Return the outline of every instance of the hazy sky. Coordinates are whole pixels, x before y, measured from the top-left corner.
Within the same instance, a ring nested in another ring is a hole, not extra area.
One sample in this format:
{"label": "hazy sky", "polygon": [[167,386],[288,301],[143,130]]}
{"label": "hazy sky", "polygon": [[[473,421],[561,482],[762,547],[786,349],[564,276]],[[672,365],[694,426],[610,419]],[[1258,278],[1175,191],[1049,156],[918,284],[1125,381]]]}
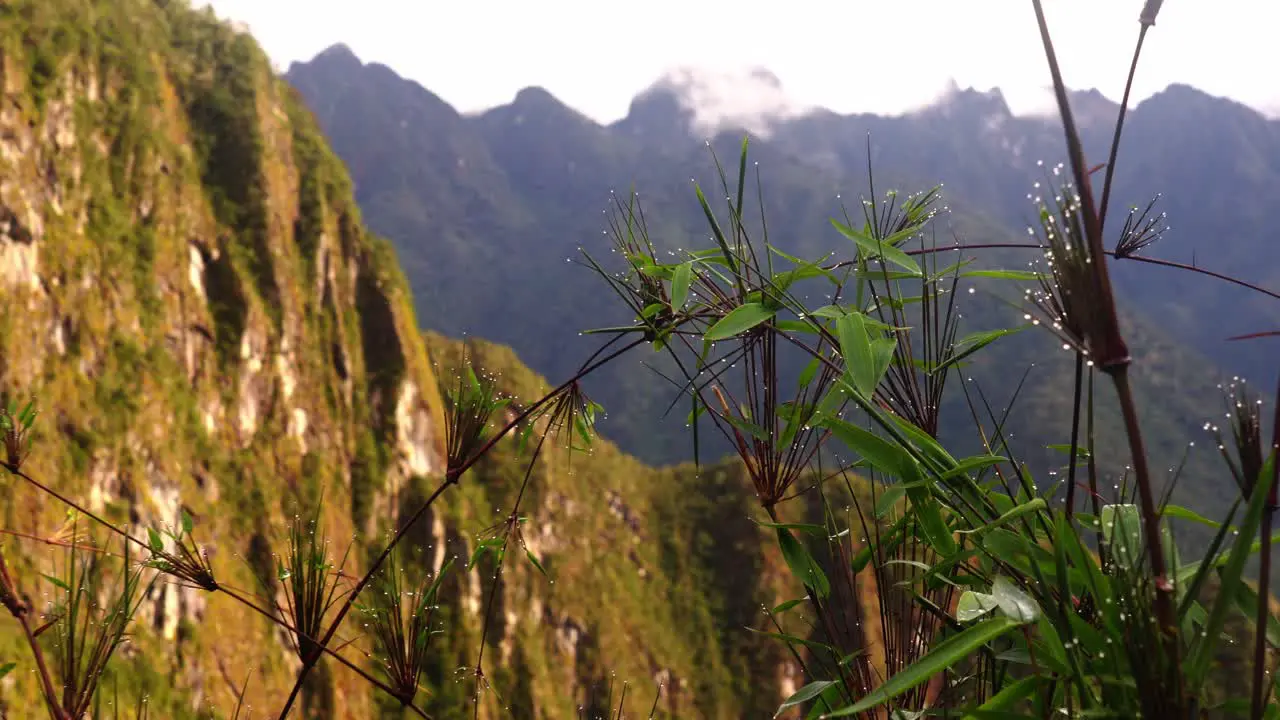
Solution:
{"label": "hazy sky", "polygon": [[[562,0],[208,0],[221,16],[246,23],[281,69],[342,41],[366,62],[380,62],[427,87],[464,112],[507,103],[522,86],[540,85],[580,111],[606,123],[625,115],[631,98],[673,66],[691,66],[726,73],[759,66],[774,72],[793,101],[842,111],[901,112],[934,100],[950,80],[983,89],[999,85],[1016,113],[1042,109],[1048,76],[1029,0],[794,0],[766,3],[759,0],[647,0],[643,2]],[[1273,115],[1280,111],[1280,45],[1272,40],[1280,28],[1280,3],[1275,0],[1166,0],[1157,25],[1149,32],[1134,92],[1140,99],[1176,81],[1233,98]],[[1136,36],[1142,0],[1046,0],[1046,8],[1068,84],[1079,89],[1096,87],[1118,100]],[[728,85],[719,92],[746,106],[764,101],[752,91]]]}

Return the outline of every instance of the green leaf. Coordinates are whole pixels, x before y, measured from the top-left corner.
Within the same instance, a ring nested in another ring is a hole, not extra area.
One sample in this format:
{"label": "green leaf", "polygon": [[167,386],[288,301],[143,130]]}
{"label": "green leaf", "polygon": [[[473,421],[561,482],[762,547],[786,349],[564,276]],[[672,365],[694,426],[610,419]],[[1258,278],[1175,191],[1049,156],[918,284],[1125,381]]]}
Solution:
{"label": "green leaf", "polygon": [[774,614],[779,614],[787,611],[802,603],[808,601],[807,597],[803,598],[799,598],[786,601],[774,607],[771,612]]}
{"label": "green leaf", "polygon": [[812,534],[825,536],[827,531],[826,527],[822,525],[805,523],[784,523],[758,522],[759,526],[775,529],[793,529]]}
{"label": "green leaf", "polygon": [[11,662],[0,665],[0,679],[2,679],[12,671],[16,667],[16,663]]}
{"label": "green leaf", "polygon": [[995,520],[987,524],[969,531],[960,531],[966,533],[974,533],[980,535],[1004,525],[1025,515],[1037,512],[1047,507],[1046,501],[1042,498],[1035,498],[1003,513]]}
{"label": "green leaf", "polygon": [[674,310],[678,310],[684,305],[687,300],[692,279],[692,260],[681,264],[676,267],[673,275],[671,305]]}
{"label": "green leaf", "polygon": [[161,553],[163,550],[163,540],[159,532],[153,528],[148,528],[149,545],[151,550],[156,553]]}
{"label": "green leaf", "polygon": [[695,184],[695,193],[721,252],[723,258],[730,271],[736,274],[737,270],[737,264],[735,256],[729,247],[724,234],[700,186]]}
{"label": "green leaf", "polygon": [[1219,528],[1221,524],[1205,517],[1193,511],[1183,507],[1175,505],[1166,505],[1161,512],[1162,516],[1166,517],[1183,519],[1203,524],[1215,528]]}
{"label": "green leaf", "polygon": [[793,707],[810,701],[818,697],[829,688],[837,684],[835,681],[815,681],[806,685],[793,694],[783,702],[775,713],[775,717],[782,714],[787,708]]}
{"label": "green leaf", "polygon": [[934,496],[925,488],[908,489],[907,494],[912,506],[916,513],[916,517],[930,545],[937,551],[945,557],[949,557],[957,551],[958,547],[942,514],[940,505]]}
{"label": "green leaf", "polygon": [[886,374],[893,359],[895,350],[898,342],[897,337],[877,337],[871,341],[872,361],[872,370],[871,374],[874,379],[870,384],[872,391],[879,384]]}
{"label": "green leaf", "polygon": [[773,317],[775,311],[765,308],[761,303],[753,302],[744,304],[736,308],[718,321],[707,331],[704,337],[709,341],[718,341],[733,337],[749,330]]}
{"label": "green leaf", "polygon": [[798,541],[787,528],[778,528],[777,532],[779,544],[785,560],[792,571],[803,584],[817,594],[819,598],[824,598],[830,594],[830,584],[818,563],[799,540]]}
{"label": "green leaf", "polygon": [[545,577],[549,577],[545,569],[538,559],[530,550],[526,549],[526,555],[529,560],[540,573]]}
{"label": "green leaf", "polygon": [[495,545],[500,546],[502,543],[501,539],[493,538],[485,540],[479,542],[467,564],[466,569],[468,571],[472,570],[476,565],[483,554],[491,550]]}
{"label": "green leaf", "polygon": [[1024,328],[1013,328],[976,332],[968,335],[954,343],[945,361],[930,371],[936,373],[952,366],[984,348],[1002,337],[1018,332]]}
{"label": "green leaf", "polygon": [[[1058,451],[1069,455],[1071,452],[1071,444],[1050,444],[1045,446],[1048,449]],[[1087,447],[1077,445],[1076,450],[1077,457],[1081,459],[1087,459],[1090,455]]]}
{"label": "green leaf", "polygon": [[820,362],[819,358],[815,357],[808,362],[798,378],[798,387],[803,388],[808,387],[816,375],[819,369]]}
{"label": "green leaf", "polygon": [[863,254],[872,258],[881,258],[911,272],[917,277],[922,274],[919,265],[906,253],[887,242],[879,241],[853,229],[833,218],[831,222],[836,229],[847,238],[853,240]]}
{"label": "green leaf", "polygon": [[999,606],[994,597],[988,594],[972,591],[965,591],[958,600],[956,612],[956,619],[961,622],[969,622],[987,614]]}
{"label": "green leaf", "polygon": [[992,455],[978,455],[960,460],[954,467],[939,475],[938,481],[943,482],[962,475],[996,465],[1002,462],[1007,462],[1007,457]]}
{"label": "green leaf", "polygon": [[[842,700],[844,689],[842,685],[837,684],[830,687],[817,698],[812,704],[809,711],[805,716],[805,720],[819,720],[825,716],[825,712],[833,707],[837,707]],[[841,660],[841,666],[845,661]]]}
{"label": "green leaf", "polygon": [[183,510],[181,513],[181,526],[184,534],[190,535],[193,529],[194,525],[193,519],[187,511]]}
{"label": "green leaf", "polygon": [[1102,508],[1100,519],[1102,524],[1103,536],[1111,546],[1116,561],[1122,567],[1134,568],[1140,562],[1143,550],[1141,524],[1141,520],[1137,506],[1132,504],[1107,505]]}
{"label": "green leaf", "polygon": [[30,420],[34,418],[36,413],[35,406],[35,400],[31,398],[18,414],[18,421],[25,426],[29,426]]}
{"label": "green leaf", "polygon": [[1021,624],[1005,615],[983,621],[941,642],[921,658],[890,678],[882,685],[855,704],[828,714],[827,717],[844,717],[857,714],[885,703],[928,681],[939,673],[951,667],[984,645]]}
{"label": "green leaf", "polygon": [[903,484],[897,483],[886,488],[877,499],[875,505],[875,516],[883,519],[906,494],[906,489]]}
{"label": "green leaf", "polygon": [[57,587],[67,592],[71,592],[71,587],[64,581],[54,576],[46,574],[42,574],[43,577]]}
{"label": "green leaf", "polygon": [[1040,273],[1029,271],[1005,270],[977,270],[960,273],[960,277],[983,277],[1023,281],[1034,281],[1040,279]]}
{"label": "green leaf", "polygon": [[905,449],[880,437],[869,431],[837,417],[827,417],[822,422],[838,439],[863,458],[876,469],[888,475],[907,482],[919,479],[919,472],[914,460]]}
{"label": "green leaf", "polygon": [[1041,678],[1037,676],[1029,676],[1007,685],[973,712],[963,716],[963,720],[979,720],[990,716],[981,713],[991,713],[999,711],[1008,711],[1015,705],[1033,694],[1041,682]]}
{"label": "green leaf", "polygon": [[[1258,609],[1258,592],[1247,583],[1241,581],[1236,589],[1235,596],[1237,607],[1244,616],[1248,618],[1251,624],[1256,625],[1256,621]],[[1268,612],[1265,633],[1267,641],[1273,648],[1280,648],[1280,622],[1272,613]]]}
{"label": "green leaf", "polygon": [[874,391],[878,379],[875,374],[875,361],[870,340],[861,313],[849,312],[837,320],[836,326],[841,352],[845,360],[846,370],[854,387],[865,396],[870,396]]}
{"label": "green leaf", "polygon": [[1001,610],[1008,616],[1025,624],[1035,621],[1040,615],[1040,609],[1036,602],[1003,576],[997,576],[993,584],[992,597],[999,605]]}

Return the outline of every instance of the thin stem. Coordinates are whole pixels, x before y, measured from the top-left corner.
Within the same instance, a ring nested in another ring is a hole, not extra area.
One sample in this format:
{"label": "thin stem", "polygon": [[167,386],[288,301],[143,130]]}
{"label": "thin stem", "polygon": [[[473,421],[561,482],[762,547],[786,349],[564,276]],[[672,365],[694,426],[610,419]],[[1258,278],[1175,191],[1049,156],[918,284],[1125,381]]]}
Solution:
{"label": "thin stem", "polygon": [[51,716],[56,720],[66,720],[69,716],[59,702],[43,652],[29,623],[30,607],[21,597],[16,582],[10,572],[4,557],[0,554],[0,596],[3,600],[3,604],[20,624],[33,654]]}
{"label": "thin stem", "polygon": [[66,542],[22,532],[4,529],[0,529],[0,534],[39,542],[49,546],[66,548],[85,551],[110,556],[119,559],[125,557],[121,554],[104,549],[92,546]]}
{"label": "thin stem", "polygon": [[[1176,269],[1202,275],[1242,287],[1280,301],[1280,291],[1270,290],[1261,286],[1221,273],[1185,263],[1131,254],[1117,256],[1114,251],[1104,251],[1105,255],[1119,259]],[[904,254],[915,256],[947,251],[958,251],[988,249],[1030,249],[1045,250],[1044,246],[1035,243],[1015,242],[995,242],[991,243],[975,243],[971,244],[959,243],[949,246],[925,248],[903,249]],[[832,271],[853,265],[856,260],[846,260],[824,266],[825,270]]]}
{"label": "thin stem", "polygon": [[503,580],[504,561],[512,534],[518,526],[519,518],[519,509],[535,467],[549,434],[549,430],[539,438],[531,457],[515,502],[506,522],[501,549],[497,556],[497,565],[487,601],[484,620],[482,625],[476,664],[474,671],[476,686],[473,701],[474,718],[479,718],[481,684],[484,677],[482,666],[486,642],[492,617],[496,593]]}
{"label": "thin stem", "polygon": [[70,720],[66,712],[57,701],[57,695],[41,648],[30,625],[27,611],[16,614],[16,615],[33,654],[51,715],[57,720]]}
{"label": "thin stem", "polygon": [[1276,404],[1271,453],[1273,475],[1271,482],[1267,506],[1263,515],[1259,538],[1261,544],[1258,592],[1258,602],[1256,622],[1252,703],[1252,719],[1258,720],[1262,717],[1266,703],[1267,687],[1265,667],[1266,663],[1267,629],[1270,618],[1271,544],[1272,527],[1280,491],[1277,485],[1280,481],[1280,388],[1277,388]]}
{"label": "thin stem", "polygon": [[[1098,486],[1098,470],[1095,457],[1096,435],[1095,437],[1094,371],[1091,366],[1088,370],[1086,433],[1087,450],[1089,454],[1087,461],[1088,480],[1093,513],[1096,520],[1101,520],[1101,499]],[[1099,554],[1100,566],[1107,567],[1109,555],[1100,521],[1096,525],[1096,538]]]}
{"label": "thin stem", "polygon": [[127,542],[131,542],[146,550],[150,551],[150,545],[132,536],[128,533],[49,487],[33,478],[19,469],[5,464],[4,467],[12,474],[22,479],[80,513],[102,525],[111,531],[123,537]]}
{"label": "thin stem", "polygon": [[1075,507],[1076,476],[1082,388],[1084,369],[1084,354],[1076,351],[1076,361],[1074,387],[1070,453],[1069,459],[1066,504],[1066,516],[1069,523],[1073,516]]}
{"label": "thin stem", "polygon": [[1142,23],[1131,63],[1119,110],[1108,162],[1106,168],[1099,212],[1099,230],[1104,228],[1111,193],[1114,170],[1116,163],[1121,135],[1133,82],[1146,33],[1150,25]]}
{"label": "thin stem", "polygon": [[1261,720],[1265,709],[1268,684],[1266,680],[1266,669],[1267,629],[1270,618],[1270,605],[1271,593],[1269,588],[1271,564],[1271,538],[1275,507],[1274,503],[1268,506],[1263,514],[1259,537],[1261,545],[1255,632],[1251,720]]}
{"label": "thin stem", "polygon": [[1177,632],[1173,600],[1173,586],[1167,575],[1160,531],[1160,515],[1155,505],[1154,495],[1150,483],[1150,475],[1145,448],[1137,415],[1136,405],[1129,379],[1127,365],[1121,365],[1112,369],[1110,373],[1117,391],[1131,451],[1135,477],[1137,483],[1148,556],[1155,579],[1155,604],[1156,616],[1166,640],[1166,650],[1169,660],[1176,666],[1178,657]]}

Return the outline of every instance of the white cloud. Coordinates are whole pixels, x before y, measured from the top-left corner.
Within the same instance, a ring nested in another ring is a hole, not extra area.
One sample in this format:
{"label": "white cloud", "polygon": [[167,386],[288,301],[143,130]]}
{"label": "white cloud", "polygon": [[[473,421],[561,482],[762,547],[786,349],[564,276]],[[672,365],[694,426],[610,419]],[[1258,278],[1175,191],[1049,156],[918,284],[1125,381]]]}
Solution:
{"label": "white cloud", "polygon": [[[568,0],[448,0],[210,0],[219,15],[245,22],[278,64],[307,59],[332,43],[345,42],[366,62],[381,62],[437,93],[463,111],[478,110],[508,102],[522,86],[541,85],[571,106],[605,123],[624,116],[633,96],[673,67],[697,67],[717,76],[763,66],[779,77],[790,102],[848,112],[896,113],[924,105],[952,82],[985,90],[998,85],[1015,113],[1033,112],[1045,107],[1048,74],[1029,0],[794,0],[787,4],[748,0],[652,0],[639,4]],[[1167,0],[1157,25],[1149,33],[1134,89],[1138,100],[1176,81],[1268,111],[1280,110],[1280,89],[1272,76],[1280,63],[1280,46],[1270,40],[1280,23],[1280,4],[1269,0]],[[1046,9],[1068,84],[1079,89],[1096,87],[1112,98],[1119,97],[1137,33],[1142,0],[1046,0]]]}
{"label": "white cloud", "polygon": [[700,68],[682,67],[669,71],[646,91],[671,91],[692,115],[692,129],[698,132],[708,133],[727,125],[745,129],[759,136],[767,135],[772,122],[801,114],[809,108],[798,102],[787,93],[776,76],[763,68],[717,71]]}

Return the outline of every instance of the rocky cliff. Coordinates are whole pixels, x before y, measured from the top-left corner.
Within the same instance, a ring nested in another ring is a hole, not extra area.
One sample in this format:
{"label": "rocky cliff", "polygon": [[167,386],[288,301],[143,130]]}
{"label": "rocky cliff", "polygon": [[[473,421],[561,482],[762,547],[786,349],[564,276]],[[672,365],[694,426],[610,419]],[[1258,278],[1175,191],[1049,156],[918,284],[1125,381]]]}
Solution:
{"label": "rocky cliff", "polygon": [[[404,282],[388,245],[364,231],[343,166],[331,155],[303,103],[277,79],[253,39],[179,3],[32,0],[0,5],[0,381],[7,397],[35,396],[42,410],[27,471],[117,523],[146,526],[176,523],[183,507],[190,512],[226,583],[253,589],[250,565],[272,562],[263,550],[276,544],[280,522],[325,494],[331,533],[341,538],[373,530],[373,519],[408,480],[439,471],[442,442],[440,401]],[[117,667],[126,686],[150,694],[161,715],[232,705],[229,682],[260,666],[262,678],[250,684],[250,700],[278,690],[288,681],[284,650],[263,622],[248,622],[236,607],[207,600],[199,591],[161,583],[152,592],[142,612],[146,632]],[[55,534],[66,510],[35,489],[4,479],[3,528],[39,538]],[[12,717],[36,717],[29,674],[17,673],[0,685],[0,703]],[[333,717],[356,717],[347,704],[364,693],[346,679],[334,678],[342,690]],[[2,656],[15,659],[26,653],[5,625]],[[36,552],[30,542],[11,537],[7,553]],[[24,573],[27,592],[46,594],[34,573]]]}

